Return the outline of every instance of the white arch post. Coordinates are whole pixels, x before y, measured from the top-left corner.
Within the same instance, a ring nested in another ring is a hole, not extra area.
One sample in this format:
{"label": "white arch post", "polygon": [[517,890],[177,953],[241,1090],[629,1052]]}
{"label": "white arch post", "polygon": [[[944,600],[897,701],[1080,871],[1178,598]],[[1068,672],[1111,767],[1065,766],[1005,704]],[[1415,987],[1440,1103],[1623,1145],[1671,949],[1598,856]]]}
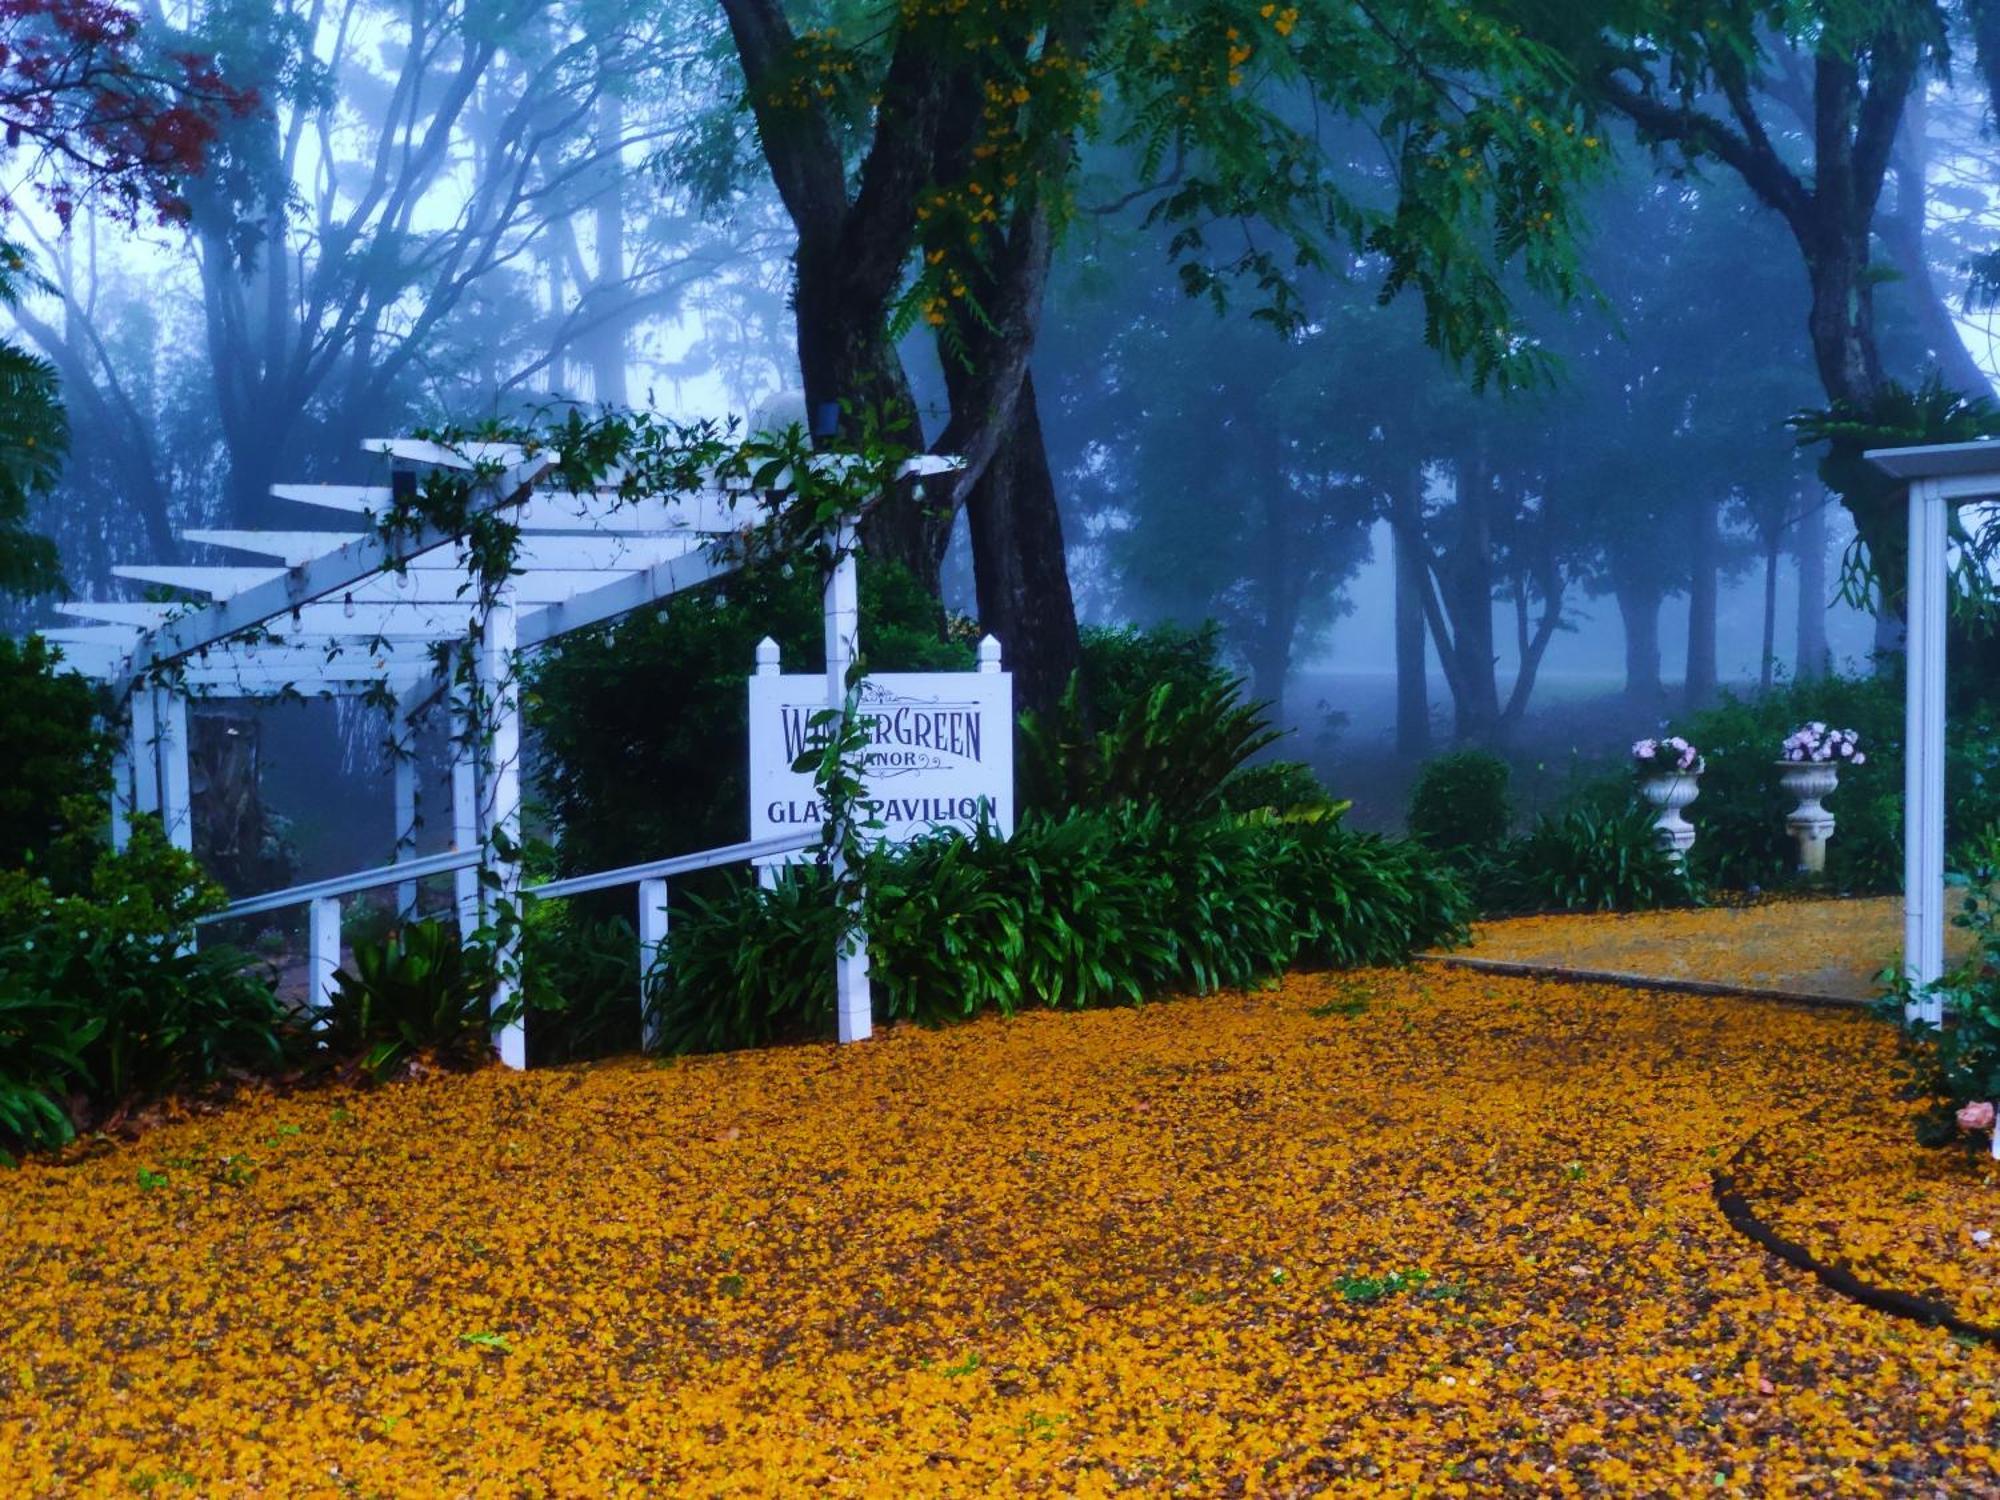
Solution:
{"label": "white arch post", "polygon": [[[837,560],[826,585],[823,600],[825,639],[827,705],[837,713],[845,706],[848,672],[859,652],[859,605],[854,523],[848,519],[833,529],[831,539]],[[872,1029],[871,992],[867,938],[858,921],[836,959],[837,1037],[843,1043],[868,1039]],[[842,873],[839,853],[834,854],[836,876]]]}
{"label": "white arch post", "polygon": [[[494,958],[500,974],[491,1002],[496,1012],[519,997],[521,874],[520,696],[516,662],[518,631],[515,592],[511,582],[499,590],[483,619],[477,666],[481,695],[490,722],[480,728],[479,786],[480,840],[489,862],[481,870],[481,902],[490,918],[503,902],[515,916],[511,934],[496,947]],[[502,1064],[518,1069],[526,1067],[525,1023],[519,1017],[497,1030],[496,1041]]]}
{"label": "white arch post", "polygon": [[1931,990],[1944,972],[1945,866],[1946,626],[1950,595],[1950,518],[1954,505],[2000,500],[2000,442],[1977,442],[1872,450],[1865,455],[1877,468],[1907,485],[1908,525],[1904,829],[1905,847],[1905,921],[1904,972],[1916,995],[1906,1009],[1909,1020],[1936,1026],[1943,1020],[1943,1001]]}

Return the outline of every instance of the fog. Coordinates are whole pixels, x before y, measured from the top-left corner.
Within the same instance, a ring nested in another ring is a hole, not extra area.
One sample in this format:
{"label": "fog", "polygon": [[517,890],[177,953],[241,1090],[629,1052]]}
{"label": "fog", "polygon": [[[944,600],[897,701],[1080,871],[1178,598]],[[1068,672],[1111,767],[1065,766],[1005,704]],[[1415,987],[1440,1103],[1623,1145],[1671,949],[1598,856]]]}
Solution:
{"label": "fog", "polygon": [[[1113,189],[1145,173],[1133,153],[1094,143],[1055,253],[1031,366],[1078,617],[1088,625],[1218,622],[1227,658],[1295,733],[1281,753],[1310,761],[1373,822],[1393,822],[1406,769],[1424,751],[1475,741],[1539,762],[1589,758],[1717,693],[1818,670],[1871,671],[1875,622],[1837,597],[1853,528],[1788,419],[1825,403],[1806,338],[1806,274],[1781,222],[1725,171],[1670,171],[1630,137],[1610,139],[1617,165],[1590,189],[1577,295],[1563,301],[1518,285],[1520,339],[1547,355],[1540,378],[1506,390],[1433,349],[1412,295],[1380,305],[1381,267],[1352,250],[1296,274],[1292,319],[1260,320],[1256,296],[1190,298],[1147,210]],[[186,226],[122,225],[87,208],[66,231],[25,195],[18,216],[49,285],[14,312],[15,333],[61,372],[74,437],[68,473],[30,520],[59,543],[70,589],[93,598],[139,597],[110,571],[119,562],[225,561],[177,539],[189,527],[321,525],[269,496],[272,483],[362,477],[361,439],[437,422],[536,416],[569,401],[647,404],[674,415],[790,419],[805,412],[793,319],[795,236],[737,101],[744,84],[707,9],[614,4],[615,25],[592,30],[566,6],[531,6],[504,36],[412,38],[405,9],[358,1],[344,6],[176,7],[169,19],[252,75],[269,110],[227,127],[218,170],[189,188]],[[1903,380],[1940,368],[1962,389],[1992,390],[1993,328],[1967,297],[1967,265],[1994,237],[1984,95],[1961,79],[1934,83],[1906,129],[1889,203],[1910,235],[1875,292],[1884,365]],[[942,431],[952,400],[937,345],[919,322],[901,342],[927,441]],[[326,758],[324,717],[300,709],[274,728],[309,782]],[[980,614],[963,517],[940,574],[946,608]],[[17,630],[57,620],[47,597],[9,607]],[[1418,640],[1426,723],[1407,722]],[[339,753],[367,760],[351,728]]]}

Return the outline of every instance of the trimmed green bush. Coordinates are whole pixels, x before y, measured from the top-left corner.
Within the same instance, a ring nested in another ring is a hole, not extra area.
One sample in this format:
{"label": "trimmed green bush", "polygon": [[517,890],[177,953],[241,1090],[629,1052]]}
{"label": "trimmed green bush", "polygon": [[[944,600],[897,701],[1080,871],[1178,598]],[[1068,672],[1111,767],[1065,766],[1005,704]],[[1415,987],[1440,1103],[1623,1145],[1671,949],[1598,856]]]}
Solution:
{"label": "trimmed green bush", "polygon": [[[1399,964],[1421,949],[1463,941],[1470,906],[1459,881],[1430,854],[1410,844],[1347,831],[1332,816],[1176,819],[1154,808],[1125,807],[1027,819],[1011,840],[946,834],[874,856],[868,874],[867,924],[877,1019],[934,1022],[1032,1006],[1086,1008],[1258,983],[1295,964]],[[715,1050],[818,1035],[831,1018],[835,919],[824,874],[810,867],[787,874],[773,890],[741,889],[726,903],[698,903],[677,916],[664,962],[652,977],[651,1003],[671,1051]]]}
{"label": "trimmed green bush", "polygon": [[1407,822],[1410,836],[1437,852],[1455,855],[1495,850],[1507,839],[1512,821],[1509,766],[1502,758],[1482,750],[1468,749],[1437,756],[1423,764],[1411,793]]}

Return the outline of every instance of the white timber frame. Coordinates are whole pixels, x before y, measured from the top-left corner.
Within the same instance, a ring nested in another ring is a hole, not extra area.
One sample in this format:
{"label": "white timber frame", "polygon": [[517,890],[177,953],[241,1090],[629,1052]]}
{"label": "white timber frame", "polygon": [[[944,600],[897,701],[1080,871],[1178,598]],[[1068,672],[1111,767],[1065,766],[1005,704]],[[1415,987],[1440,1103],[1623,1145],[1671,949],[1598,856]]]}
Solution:
{"label": "white timber frame", "polygon": [[[1878,469],[1907,485],[1908,561],[1905,610],[1906,646],[1905,786],[1904,796],[1905,914],[1904,972],[1913,989],[1908,1019],[1934,1026],[1943,1022],[1943,1002],[1933,987],[1943,974],[1946,913],[1945,858],[1946,646],[1951,574],[1950,518],[1954,506],[2000,501],[2000,442],[1984,441],[1873,450],[1865,455]],[[2000,1156],[2000,1133],[1996,1133],[1995,1154]]]}
{"label": "white timber frame", "polygon": [[[119,705],[122,732],[113,765],[112,840],[123,847],[135,813],[156,815],[177,847],[194,847],[187,735],[190,698],[385,695],[392,708],[394,843],[386,866],[240,900],[205,922],[306,906],[311,997],[324,1004],[341,960],[341,900],[359,892],[393,886],[398,912],[415,912],[418,880],[450,873],[459,930],[468,937],[491,924],[498,903],[636,885],[642,976],[667,941],[667,879],[678,874],[794,852],[809,839],[765,840],[524,889],[519,861],[522,741],[517,667],[521,654],[561,635],[660,601],[731,572],[774,497],[718,482],[690,494],[631,499],[608,487],[581,494],[547,484],[555,460],[506,444],[478,444],[461,451],[414,439],[372,439],[362,446],[390,469],[384,485],[276,485],[277,498],[340,513],[345,530],[192,530],[184,540],[260,560],[221,566],[119,566],[116,577],[204,598],[207,602],[68,601],[57,610],[79,624],[46,632],[72,669],[109,684]],[[483,606],[458,531],[431,525],[378,530],[403,484],[425,468],[469,469],[498,464],[473,509],[503,511],[522,531],[512,574]],[[413,712],[442,690],[451,720],[451,848],[420,856]],[[835,527],[835,564],[824,595],[828,706],[839,709],[860,637],[853,525]],[[865,1039],[871,1026],[865,933],[839,955],[839,1040]],[[439,674],[446,649],[475,640],[477,705]],[[526,1066],[525,1023],[496,1027],[495,1046],[507,1066]],[[924,456],[903,465],[903,480],[953,470],[958,460]],[[502,975],[518,975],[518,935],[499,956]],[[496,1011],[511,1000],[516,978],[504,978],[493,999]]]}

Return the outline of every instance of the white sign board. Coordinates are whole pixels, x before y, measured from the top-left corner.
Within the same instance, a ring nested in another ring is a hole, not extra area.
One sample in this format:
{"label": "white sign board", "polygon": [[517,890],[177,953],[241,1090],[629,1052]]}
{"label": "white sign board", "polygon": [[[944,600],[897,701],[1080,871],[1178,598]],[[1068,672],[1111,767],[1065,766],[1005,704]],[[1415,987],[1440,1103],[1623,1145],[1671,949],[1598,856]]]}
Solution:
{"label": "white sign board", "polygon": [[[869,836],[902,843],[944,826],[972,831],[982,820],[1005,836],[1012,833],[1014,820],[1013,713],[1010,673],[982,671],[872,674],[862,682],[858,707],[871,735],[863,775],[870,812],[883,826]],[[809,725],[827,706],[825,675],[782,675],[772,672],[749,677],[749,738],[750,838],[754,840],[821,826],[827,814],[810,774],[792,769],[797,757],[824,737]]]}

